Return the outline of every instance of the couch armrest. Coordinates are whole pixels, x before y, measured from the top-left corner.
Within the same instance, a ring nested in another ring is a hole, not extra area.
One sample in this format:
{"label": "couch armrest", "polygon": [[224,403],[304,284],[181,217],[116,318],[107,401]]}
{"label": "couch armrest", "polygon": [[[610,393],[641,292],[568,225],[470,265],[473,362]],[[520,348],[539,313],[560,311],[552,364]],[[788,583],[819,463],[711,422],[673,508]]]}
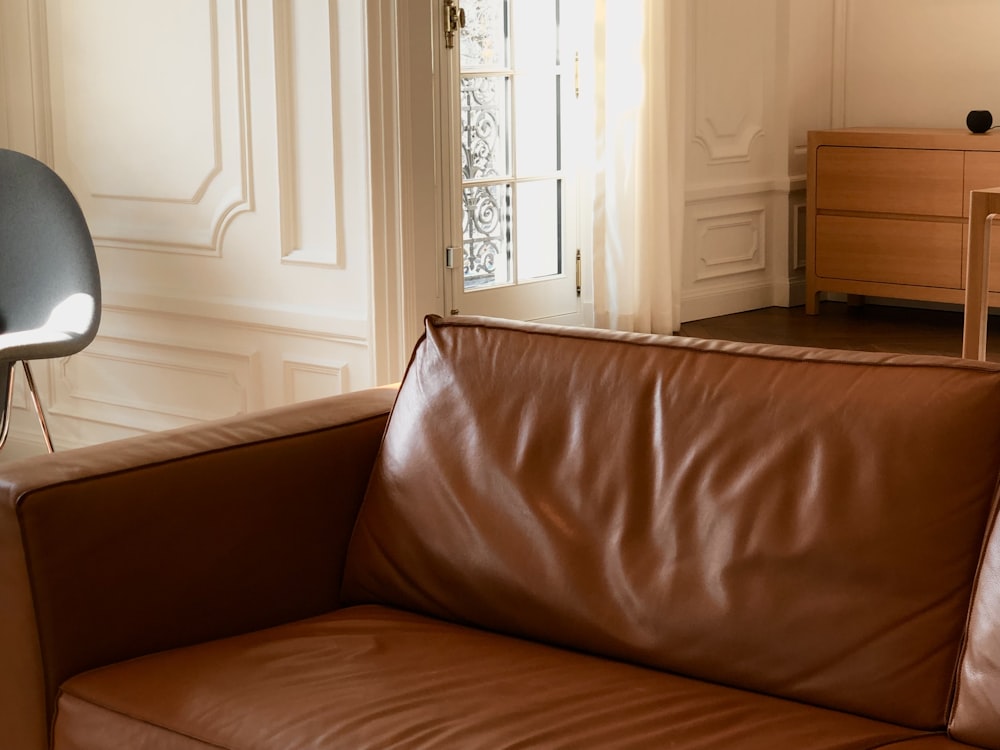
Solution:
{"label": "couch armrest", "polygon": [[0,465],[0,735],[15,748],[44,748],[47,718],[60,683],[81,671],[144,654],[244,632],[318,614],[336,607],[346,548],[396,390],[374,389],[207,424]]}

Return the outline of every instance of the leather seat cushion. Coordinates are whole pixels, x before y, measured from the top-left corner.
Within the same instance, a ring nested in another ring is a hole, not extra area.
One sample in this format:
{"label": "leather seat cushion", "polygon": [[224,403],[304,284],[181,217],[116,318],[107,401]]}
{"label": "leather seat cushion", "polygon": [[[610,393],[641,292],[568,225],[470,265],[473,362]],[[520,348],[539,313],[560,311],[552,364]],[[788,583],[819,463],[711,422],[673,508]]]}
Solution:
{"label": "leather seat cushion", "polygon": [[232,750],[298,750],[324,748],[613,748],[795,748],[799,750],[878,747],[927,735],[915,730],[563,650],[369,604],[340,610],[320,617],[249,634],[149,656],[85,673],[69,680],[60,692],[54,733],[56,750],[89,750],[112,747],[152,749],[225,748]]}

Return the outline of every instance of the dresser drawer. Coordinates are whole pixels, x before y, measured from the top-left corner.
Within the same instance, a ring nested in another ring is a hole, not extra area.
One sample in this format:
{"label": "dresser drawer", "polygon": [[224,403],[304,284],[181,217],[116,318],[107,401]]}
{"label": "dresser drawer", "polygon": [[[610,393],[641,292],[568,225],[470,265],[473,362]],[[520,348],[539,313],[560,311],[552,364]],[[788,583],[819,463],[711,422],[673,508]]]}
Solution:
{"label": "dresser drawer", "polygon": [[963,207],[963,216],[969,216],[969,192],[973,190],[1000,187],[1000,152],[973,152],[965,152],[965,177],[963,194],[964,198]]}
{"label": "dresser drawer", "polygon": [[816,216],[815,255],[815,271],[817,276],[825,278],[960,289],[962,285],[962,256],[964,225],[958,222],[939,222],[865,217],[825,216]]}
{"label": "dresser drawer", "polygon": [[940,150],[823,146],[817,149],[816,175],[817,205],[818,210],[847,211],[951,217],[963,217],[964,190],[965,152]]}

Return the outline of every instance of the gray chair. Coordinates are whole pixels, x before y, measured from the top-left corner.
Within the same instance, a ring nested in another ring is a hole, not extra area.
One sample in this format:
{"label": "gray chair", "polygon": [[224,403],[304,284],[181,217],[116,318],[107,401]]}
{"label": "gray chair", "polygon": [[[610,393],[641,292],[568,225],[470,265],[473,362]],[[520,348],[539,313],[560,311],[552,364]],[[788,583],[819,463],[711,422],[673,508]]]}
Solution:
{"label": "gray chair", "polygon": [[100,320],[101,300],[99,271],[93,242],[81,208],[62,179],[46,165],[30,156],[0,148],[0,400],[0,448],[5,443],[9,429],[15,366],[20,360],[48,450],[53,451],[52,441],[28,362],[30,360],[66,357],[85,348],[95,337]]}

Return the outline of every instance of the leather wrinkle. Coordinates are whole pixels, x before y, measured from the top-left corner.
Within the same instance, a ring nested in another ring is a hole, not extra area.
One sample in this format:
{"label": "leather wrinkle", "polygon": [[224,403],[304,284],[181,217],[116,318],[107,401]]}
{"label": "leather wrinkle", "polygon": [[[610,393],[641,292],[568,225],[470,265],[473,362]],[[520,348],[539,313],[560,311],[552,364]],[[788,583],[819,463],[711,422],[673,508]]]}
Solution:
{"label": "leather wrinkle", "polygon": [[[381,607],[359,607],[280,627],[270,636],[261,632],[178,652],[179,664],[169,655],[155,655],[88,674],[68,686],[68,693],[135,704],[129,710],[162,715],[184,693],[183,676],[200,665],[227,676],[205,689],[224,700],[202,711],[188,697],[183,714],[169,720],[196,732],[209,732],[216,743],[243,747],[256,730],[254,719],[244,726],[221,718],[251,697],[269,712],[297,704],[296,693],[309,703],[279,731],[271,732],[263,748],[316,747],[318,726],[335,733],[342,747],[664,747],[663,740],[679,732],[699,749],[727,746],[705,743],[706,736],[721,740],[731,735],[719,725],[731,725],[744,740],[762,732],[763,736],[822,739],[822,729],[834,730],[842,740],[821,743],[821,748],[867,748],[877,739],[920,736],[916,731],[812,707],[649,670],[635,668],[586,655],[572,658],[522,639],[485,633]],[[259,671],[262,661],[273,665],[262,685],[245,689],[247,670]],[[307,659],[307,675],[288,683],[274,680],[300,663],[290,658]],[[162,685],[133,700],[134,685]],[[331,705],[329,719],[317,718],[314,706]],[[457,701],[458,714],[447,708],[450,695]],[[256,722],[262,729],[270,726],[266,715]],[[348,703],[328,704],[342,693]],[[426,735],[432,740],[421,746],[414,739]],[[639,743],[643,736],[656,737],[656,743]],[[298,724],[299,717],[312,724],[311,731]],[[226,699],[228,685],[238,692]],[[338,653],[342,659],[317,658]],[[315,647],[303,640],[315,636]],[[247,716],[257,716],[251,703]],[[799,747],[793,743],[772,747]],[[326,674],[321,684],[314,677]]]}

